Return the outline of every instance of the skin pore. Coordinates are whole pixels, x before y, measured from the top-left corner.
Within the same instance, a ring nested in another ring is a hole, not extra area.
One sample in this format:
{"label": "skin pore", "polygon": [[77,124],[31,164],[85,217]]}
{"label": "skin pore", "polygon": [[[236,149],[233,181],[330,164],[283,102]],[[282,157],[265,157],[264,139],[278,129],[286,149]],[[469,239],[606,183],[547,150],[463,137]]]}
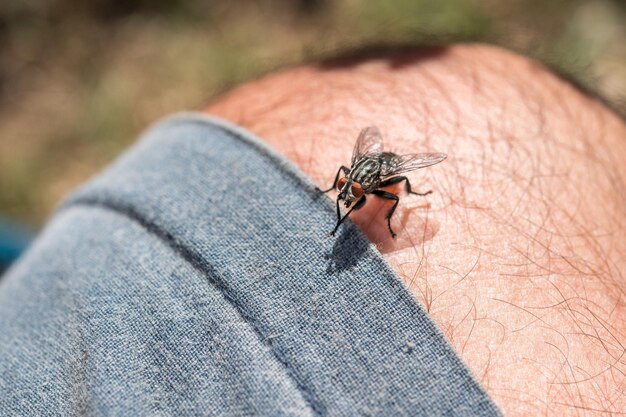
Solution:
{"label": "skin pore", "polygon": [[[408,174],[414,192],[434,191],[427,198],[405,194],[401,185],[395,189],[401,200],[391,225],[398,235],[394,241],[389,234],[384,215],[392,203],[371,196],[363,208],[350,216],[378,248],[427,311],[506,416],[602,416],[626,414],[626,283],[623,276],[626,266],[626,124],[600,102],[586,95],[532,60],[485,45],[458,45],[358,59],[354,58],[294,68],[242,85],[210,105],[205,111],[232,121],[256,133],[293,162],[321,188],[329,188],[339,165],[348,164],[356,137],[363,126],[378,125],[385,139],[386,149],[399,153],[444,152],[449,159],[437,165]],[[331,232],[335,219],[330,217],[327,224],[319,225],[321,234]]]}

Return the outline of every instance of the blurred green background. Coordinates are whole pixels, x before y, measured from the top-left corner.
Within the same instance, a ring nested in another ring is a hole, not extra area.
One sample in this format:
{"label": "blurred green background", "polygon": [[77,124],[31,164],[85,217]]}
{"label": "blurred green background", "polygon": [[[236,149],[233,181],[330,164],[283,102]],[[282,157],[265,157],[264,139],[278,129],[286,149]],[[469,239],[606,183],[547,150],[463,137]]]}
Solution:
{"label": "blurred green background", "polygon": [[475,40],[498,44],[540,59],[607,98],[618,111],[626,114],[626,5],[624,1],[608,0],[583,1],[567,0],[451,1],[435,0],[239,0],[235,1],[131,0],[7,0],[0,3],[0,216],[38,227],[64,195],[112,160],[151,122],[175,110],[199,108],[232,85],[279,67],[324,57],[369,44],[435,44],[453,41]]}

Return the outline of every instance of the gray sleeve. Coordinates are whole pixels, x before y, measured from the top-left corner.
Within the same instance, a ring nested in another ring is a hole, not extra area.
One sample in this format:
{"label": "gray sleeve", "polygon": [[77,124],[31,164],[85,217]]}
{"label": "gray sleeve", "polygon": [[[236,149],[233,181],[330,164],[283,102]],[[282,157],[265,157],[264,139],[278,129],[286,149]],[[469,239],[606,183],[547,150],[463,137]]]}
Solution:
{"label": "gray sleeve", "polygon": [[246,131],[225,122],[197,114],[184,114],[169,119],[148,130],[143,139],[106,171],[72,196],[58,211],[36,243],[0,283],[0,415],[266,415],[498,416],[498,410],[423,310],[376,250],[354,226],[348,223],[334,239],[325,234],[334,221],[334,207],[298,170]]}

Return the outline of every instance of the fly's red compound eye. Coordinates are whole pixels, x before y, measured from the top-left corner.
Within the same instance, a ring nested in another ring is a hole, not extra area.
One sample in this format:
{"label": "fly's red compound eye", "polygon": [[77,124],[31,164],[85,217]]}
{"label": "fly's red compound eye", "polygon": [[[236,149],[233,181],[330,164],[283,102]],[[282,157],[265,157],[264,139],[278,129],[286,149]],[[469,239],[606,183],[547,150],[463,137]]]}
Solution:
{"label": "fly's red compound eye", "polygon": [[351,189],[352,193],[357,199],[361,197],[362,196],[364,192],[362,187],[359,183],[353,182],[352,185]]}
{"label": "fly's red compound eye", "polygon": [[347,178],[343,177],[337,181],[337,189],[339,192],[343,188],[347,181]]}

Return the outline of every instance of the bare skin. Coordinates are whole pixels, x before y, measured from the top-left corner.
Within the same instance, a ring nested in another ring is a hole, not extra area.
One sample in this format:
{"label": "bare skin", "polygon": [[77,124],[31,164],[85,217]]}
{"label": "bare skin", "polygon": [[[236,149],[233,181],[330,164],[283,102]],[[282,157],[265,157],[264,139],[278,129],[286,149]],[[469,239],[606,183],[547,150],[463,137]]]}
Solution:
{"label": "bare skin", "polygon": [[[449,158],[441,164],[408,175],[415,192],[434,191],[429,197],[408,196],[398,187],[401,200],[392,224],[399,237],[391,239],[383,216],[391,203],[369,197],[366,206],[350,217],[376,245],[507,416],[602,416],[626,414],[626,229],[626,124],[612,112],[533,61],[496,48],[477,45],[460,45],[447,48],[294,68],[242,85],[208,107],[205,111],[236,122],[254,132],[297,165],[322,188],[330,186],[338,166],[349,163],[352,146],[361,128],[375,123],[381,130],[389,149],[399,152],[445,152]],[[319,225],[321,234],[330,232],[335,220],[329,216],[328,224]]]}

